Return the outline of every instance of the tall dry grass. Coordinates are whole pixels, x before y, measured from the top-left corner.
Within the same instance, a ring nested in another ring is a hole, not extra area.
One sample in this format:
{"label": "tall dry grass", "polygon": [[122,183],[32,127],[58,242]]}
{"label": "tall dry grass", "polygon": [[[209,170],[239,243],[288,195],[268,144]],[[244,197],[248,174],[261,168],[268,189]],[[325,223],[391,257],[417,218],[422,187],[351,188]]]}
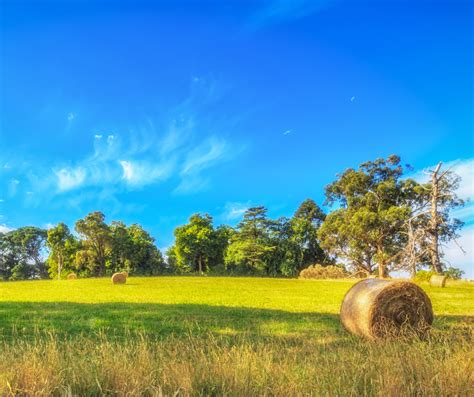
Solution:
{"label": "tall dry grass", "polygon": [[124,340],[113,340],[102,334],[96,339],[83,337],[66,340],[53,336],[46,337],[38,335],[33,341],[20,340],[0,343],[0,395],[69,396],[75,395],[86,396],[107,395],[130,396],[144,395],[149,396],[228,395],[248,396],[259,395],[290,396],[308,395],[319,396],[474,396],[472,333],[468,330],[436,334],[425,340],[394,340],[377,343],[372,343],[352,338],[335,339],[334,335],[320,338],[257,338],[253,335],[207,335],[203,337],[192,336],[154,340],[142,335],[132,335]]}

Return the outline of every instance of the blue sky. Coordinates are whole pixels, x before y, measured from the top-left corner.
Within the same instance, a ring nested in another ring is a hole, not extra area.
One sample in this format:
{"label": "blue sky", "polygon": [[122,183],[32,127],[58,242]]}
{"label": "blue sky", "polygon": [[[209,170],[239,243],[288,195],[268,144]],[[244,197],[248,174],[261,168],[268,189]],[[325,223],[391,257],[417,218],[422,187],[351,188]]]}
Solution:
{"label": "blue sky", "polygon": [[[325,185],[333,181],[335,174],[364,161],[397,153],[419,172],[441,160],[453,164],[466,180],[462,187],[463,198],[472,197],[473,154],[472,5],[470,1],[307,1],[303,0],[229,1],[1,1],[0,128],[0,227],[4,229],[30,224],[45,226],[65,220],[69,225],[92,210],[102,210],[109,220],[120,219],[128,223],[140,222],[154,235],[160,248],[171,245],[173,228],[185,222],[193,212],[210,212],[217,222],[235,223],[248,205],[266,204],[272,216],[290,215],[307,196],[322,204]],[[461,238],[465,245],[474,245],[473,208],[470,204],[459,215],[468,223]],[[451,260],[464,267],[474,278],[472,250],[460,258],[453,250]]]}

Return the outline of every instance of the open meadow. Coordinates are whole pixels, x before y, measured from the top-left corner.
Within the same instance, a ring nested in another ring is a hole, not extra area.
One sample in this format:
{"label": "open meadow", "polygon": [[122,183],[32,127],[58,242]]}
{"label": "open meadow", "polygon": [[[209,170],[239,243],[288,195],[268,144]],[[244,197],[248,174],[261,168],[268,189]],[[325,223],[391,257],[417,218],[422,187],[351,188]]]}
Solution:
{"label": "open meadow", "polygon": [[436,319],[430,337],[425,340],[393,340],[370,342],[350,336],[339,323],[339,308],[344,295],[355,281],[349,280],[317,280],[205,277],[168,277],[146,278],[130,277],[126,285],[112,285],[109,279],[94,279],[31,281],[0,283],[0,395],[316,395],[431,395],[471,395],[474,391],[472,337],[474,313],[474,284],[465,282],[449,282],[447,288],[435,288],[422,284],[432,301]]}

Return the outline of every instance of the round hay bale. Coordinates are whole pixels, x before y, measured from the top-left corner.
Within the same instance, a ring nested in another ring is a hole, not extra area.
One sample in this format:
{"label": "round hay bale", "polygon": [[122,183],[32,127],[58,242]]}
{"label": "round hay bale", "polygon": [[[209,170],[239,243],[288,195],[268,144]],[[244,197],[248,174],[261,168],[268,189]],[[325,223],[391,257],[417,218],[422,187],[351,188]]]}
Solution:
{"label": "round hay bale", "polygon": [[122,275],[126,275],[125,276],[127,279],[129,275],[128,272],[124,271],[120,273],[124,274]]}
{"label": "round hay bale", "polygon": [[68,280],[77,279],[77,275],[74,273],[69,273],[67,276],[67,278]]}
{"label": "round hay bale", "polygon": [[365,279],[355,284],[346,294],[342,303],[340,315],[343,326],[354,335],[365,337],[372,340],[383,337],[415,334],[422,336],[428,331],[433,321],[433,313],[430,299],[420,287],[413,283],[405,281],[394,281],[379,279]]}
{"label": "round hay bale", "polygon": [[122,273],[117,273],[113,274],[111,279],[113,284],[125,284],[127,279],[127,277]]}
{"label": "round hay bale", "polygon": [[446,286],[447,276],[441,275],[432,275],[430,279],[430,285],[433,287],[444,287]]}

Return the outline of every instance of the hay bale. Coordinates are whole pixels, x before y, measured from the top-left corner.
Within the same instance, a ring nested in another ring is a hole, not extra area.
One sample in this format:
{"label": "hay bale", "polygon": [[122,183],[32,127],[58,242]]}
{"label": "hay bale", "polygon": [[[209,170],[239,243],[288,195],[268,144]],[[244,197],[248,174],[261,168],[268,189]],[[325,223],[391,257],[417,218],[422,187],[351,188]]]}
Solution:
{"label": "hay bale", "polygon": [[125,275],[125,276],[127,279],[129,275],[128,272],[124,271],[123,272],[119,272],[124,275]]}
{"label": "hay bale", "polygon": [[373,339],[390,336],[397,336],[412,333],[422,336],[428,331],[433,320],[433,314],[431,302],[427,295],[420,287],[413,283],[405,281],[395,281],[379,279],[366,279],[357,283],[348,291],[343,300],[340,315],[343,326],[350,332],[355,335]]}
{"label": "hay bale", "polygon": [[67,276],[67,278],[68,280],[77,279],[77,275],[74,273],[69,273]]}
{"label": "hay bale", "polygon": [[444,287],[446,286],[447,276],[441,275],[432,275],[430,279],[430,285],[433,287]]}
{"label": "hay bale", "polygon": [[117,273],[113,274],[111,279],[113,284],[125,284],[127,279],[127,277],[122,273]]}

